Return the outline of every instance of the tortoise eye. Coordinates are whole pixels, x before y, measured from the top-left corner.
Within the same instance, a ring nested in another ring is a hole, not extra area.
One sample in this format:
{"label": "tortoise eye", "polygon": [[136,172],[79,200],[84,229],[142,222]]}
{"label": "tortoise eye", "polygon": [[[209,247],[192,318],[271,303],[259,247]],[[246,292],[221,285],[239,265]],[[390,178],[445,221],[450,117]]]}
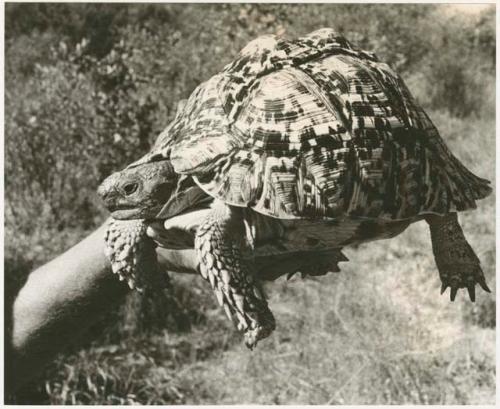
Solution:
{"label": "tortoise eye", "polygon": [[126,195],[130,195],[137,191],[138,185],[138,183],[132,182],[134,183],[127,183],[127,184],[123,186],[123,191],[124,191]]}

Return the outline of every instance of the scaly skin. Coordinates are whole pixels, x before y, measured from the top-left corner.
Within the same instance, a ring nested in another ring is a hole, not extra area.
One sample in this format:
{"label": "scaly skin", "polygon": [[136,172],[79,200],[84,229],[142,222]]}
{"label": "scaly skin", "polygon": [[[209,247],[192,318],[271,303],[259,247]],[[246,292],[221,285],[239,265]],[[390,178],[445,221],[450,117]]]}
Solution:
{"label": "scaly skin", "polygon": [[259,340],[268,336],[275,328],[275,320],[269,309],[262,290],[254,275],[254,263],[243,258],[244,253],[248,249],[245,240],[245,229],[240,209],[229,206],[221,202],[217,202],[212,211],[198,229],[195,238],[195,247],[200,263],[200,273],[210,283],[216,294],[218,302],[225,310],[229,318],[234,315],[238,321],[237,328],[245,333],[245,342],[248,348],[253,349]]}
{"label": "scaly skin", "polygon": [[486,283],[484,275],[480,265],[480,261],[467,241],[459,224],[456,213],[450,213],[443,216],[432,215],[426,216],[426,220],[429,225],[431,234],[432,246],[441,281],[442,281],[441,294],[450,286],[450,300],[454,301],[459,288],[467,288],[471,301],[475,302],[475,284],[479,284],[486,292],[491,292]]}
{"label": "scaly skin", "polygon": [[168,275],[161,272],[158,266],[155,248],[155,242],[145,235],[147,226],[144,220],[137,219],[129,220],[118,220],[110,219],[107,224],[107,229],[105,235],[105,254],[109,257],[111,264],[113,273],[117,275],[120,281],[126,281],[130,288],[142,292],[146,287],[155,288],[164,288],[169,285]]}

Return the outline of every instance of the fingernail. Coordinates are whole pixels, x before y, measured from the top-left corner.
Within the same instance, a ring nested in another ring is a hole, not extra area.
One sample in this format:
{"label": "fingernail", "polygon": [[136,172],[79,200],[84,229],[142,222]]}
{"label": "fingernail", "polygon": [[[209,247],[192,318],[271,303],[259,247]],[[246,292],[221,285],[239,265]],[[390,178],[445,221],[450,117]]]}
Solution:
{"label": "fingernail", "polygon": [[146,230],[146,235],[152,238],[158,237],[157,236],[157,234],[155,230],[150,226],[148,226]]}

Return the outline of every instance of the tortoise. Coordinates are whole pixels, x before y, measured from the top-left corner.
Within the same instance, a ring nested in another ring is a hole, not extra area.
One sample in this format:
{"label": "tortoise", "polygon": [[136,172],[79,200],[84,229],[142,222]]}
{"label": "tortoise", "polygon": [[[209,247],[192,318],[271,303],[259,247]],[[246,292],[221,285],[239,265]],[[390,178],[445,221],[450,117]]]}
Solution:
{"label": "tortoise", "polygon": [[106,247],[114,270],[132,286],[143,286],[153,275],[145,270],[155,271],[153,243],[145,237],[146,224],[152,220],[170,218],[181,213],[198,211],[199,222],[193,238],[201,275],[210,282],[219,302],[244,334],[246,345],[251,348],[275,329],[275,321],[262,291],[253,257],[258,253],[290,255],[305,251],[297,269],[306,270],[316,254],[326,254],[333,262],[310,268],[310,274],[324,274],[346,258],[340,250],[347,245],[397,236],[412,223],[425,220],[429,225],[433,251],[442,284],[441,294],[449,287],[452,302],[460,288],[467,288],[471,300],[475,301],[475,283],[489,292],[478,258],[464,236],[456,212],[476,208],[476,201],[491,193],[489,181],[475,176],[449,151],[432,122],[415,100],[401,78],[374,54],[355,47],[334,30],[326,28],[292,40],[269,35],[260,37],[251,42],[219,73],[197,87],[187,101],[181,102],[175,118],[160,135],[149,153],[123,170],[108,177],[98,189],[112,216],[106,236]]}

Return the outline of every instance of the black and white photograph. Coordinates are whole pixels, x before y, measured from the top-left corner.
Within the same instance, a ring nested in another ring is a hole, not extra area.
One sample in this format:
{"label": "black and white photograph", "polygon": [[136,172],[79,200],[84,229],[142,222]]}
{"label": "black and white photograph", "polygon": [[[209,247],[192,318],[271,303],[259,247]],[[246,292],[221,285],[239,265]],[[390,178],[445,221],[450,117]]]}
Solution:
{"label": "black and white photograph", "polygon": [[8,2],[3,4],[4,186],[4,405],[496,405],[496,122],[496,3],[158,3]]}

